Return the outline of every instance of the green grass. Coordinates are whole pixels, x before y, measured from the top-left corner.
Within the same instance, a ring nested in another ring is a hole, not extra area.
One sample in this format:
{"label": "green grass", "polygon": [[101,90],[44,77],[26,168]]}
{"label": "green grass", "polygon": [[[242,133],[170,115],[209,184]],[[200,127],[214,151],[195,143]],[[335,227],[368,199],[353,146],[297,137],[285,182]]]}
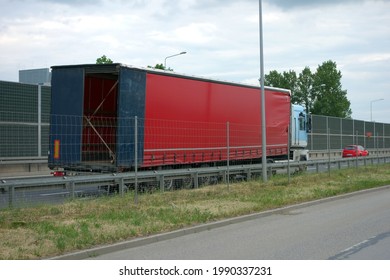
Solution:
{"label": "green grass", "polygon": [[331,177],[327,174],[304,174],[293,176],[289,184],[286,176],[277,175],[264,184],[260,180],[230,184],[229,190],[224,184],[189,190],[180,190],[172,192],[145,194],[139,196],[139,203],[135,206],[133,193],[128,193],[123,197],[119,196],[103,197],[91,200],[75,200],[59,205],[44,206],[19,209],[8,209],[0,211],[0,259],[39,259],[100,245],[173,230],[222,219],[277,208],[284,206],[390,184],[390,165],[364,167],[338,171],[332,171]]}

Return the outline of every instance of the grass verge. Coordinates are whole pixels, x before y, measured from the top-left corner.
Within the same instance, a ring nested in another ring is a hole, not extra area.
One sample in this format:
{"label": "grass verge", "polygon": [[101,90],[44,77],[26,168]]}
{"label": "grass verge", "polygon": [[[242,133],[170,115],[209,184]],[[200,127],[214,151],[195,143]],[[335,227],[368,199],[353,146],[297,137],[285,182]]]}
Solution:
{"label": "grass verge", "polygon": [[275,176],[265,184],[258,180],[231,184],[229,190],[226,185],[217,185],[191,190],[181,190],[170,192],[140,195],[138,204],[134,205],[134,197],[132,193],[127,193],[124,197],[118,196],[104,197],[88,200],[75,200],[63,204],[19,209],[8,209],[0,211],[0,259],[39,259],[104,244],[108,244],[133,238],[169,231],[194,225],[261,211],[356,191],[390,184],[390,169],[388,164],[384,165],[364,167],[357,169],[349,169],[332,172],[331,177],[327,174],[303,174],[292,177],[289,185],[286,176]]}

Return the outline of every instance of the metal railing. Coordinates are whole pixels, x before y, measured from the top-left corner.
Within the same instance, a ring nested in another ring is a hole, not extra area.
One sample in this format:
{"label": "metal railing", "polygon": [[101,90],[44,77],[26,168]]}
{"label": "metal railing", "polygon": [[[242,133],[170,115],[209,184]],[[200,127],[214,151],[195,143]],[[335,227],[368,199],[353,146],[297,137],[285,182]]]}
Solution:
{"label": "metal railing", "polygon": [[[254,164],[252,165],[230,165],[226,166],[152,171],[145,171],[90,175],[84,175],[57,177],[48,177],[9,179],[0,181],[0,208],[24,207],[39,204],[59,203],[80,197],[88,198],[115,193],[122,195],[128,190],[134,191],[134,202],[138,202],[138,193],[152,188],[162,192],[175,189],[180,183],[182,187],[198,188],[204,184],[210,184],[219,182],[229,184],[229,181],[248,180],[261,176],[262,170],[262,164]],[[334,169],[349,168],[384,163],[390,163],[390,156],[369,156],[371,157],[327,159],[303,162],[293,162],[289,161],[267,164],[267,172],[270,177],[274,174],[279,173],[287,174],[289,179],[291,174],[298,171],[315,172],[329,172]]]}

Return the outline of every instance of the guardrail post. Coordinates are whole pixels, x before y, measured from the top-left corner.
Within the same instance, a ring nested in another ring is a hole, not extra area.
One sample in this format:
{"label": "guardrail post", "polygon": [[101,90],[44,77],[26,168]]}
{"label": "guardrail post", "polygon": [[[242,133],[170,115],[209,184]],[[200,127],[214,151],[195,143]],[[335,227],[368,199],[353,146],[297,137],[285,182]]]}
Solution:
{"label": "guardrail post", "polygon": [[13,208],[14,196],[15,191],[15,187],[13,186],[9,186],[8,189],[9,194],[8,198],[8,202],[9,208]]}
{"label": "guardrail post", "polygon": [[247,181],[251,180],[251,169],[250,168],[246,170],[247,176]]}
{"label": "guardrail post", "polygon": [[273,174],[272,175],[273,171],[272,166],[269,166],[269,172],[268,170],[269,174],[268,177],[271,178],[272,178]]}
{"label": "guardrail post", "polygon": [[72,181],[71,180],[70,185],[71,199],[73,200],[75,197],[75,183],[76,182]]}
{"label": "guardrail post", "polygon": [[165,191],[164,180],[164,175],[161,175],[157,178],[159,178],[160,191],[163,192]]}
{"label": "guardrail post", "polygon": [[198,188],[199,186],[199,179],[198,172],[195,172],[194,177],[194,188]]}
{"label": "guardrail post", "polygon": [[222,175],[222,179],[224,184],[227,183],[227,171],[224,171]]}
{"label": "guardrail post", "polygon": [[120,178],[119,185],[119,189],[121,197],[122,196],[124,196],[125,185],[124,184],[124,178]]}

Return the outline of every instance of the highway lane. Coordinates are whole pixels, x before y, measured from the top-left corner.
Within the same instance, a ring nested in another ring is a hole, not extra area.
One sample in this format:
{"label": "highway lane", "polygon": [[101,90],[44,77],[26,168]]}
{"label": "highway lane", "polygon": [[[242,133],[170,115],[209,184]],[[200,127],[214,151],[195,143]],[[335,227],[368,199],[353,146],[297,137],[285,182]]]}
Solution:
{"label": "highway lane", "polygon": [[[70,189],[60,185],[53,185],[51,186],[17,188],[12,194],[8,191],[0,191],[0,210],[9,207],[11,202],[12,207],[26,207],[45,204],[60,204],[72,198],[72,193]],[[107,190],[100,189],[96,186],[83,186],[74,191],[74,198],[91,198],[107,194]],[[36,175],[38,176],[14,177],[17,178],[31,179],[32,178],[44,181],[44,180],[50,176],[44,176]],[[5,179],[6,180],[11,180],[15,178]]]}
{"label": "highway lane", "polygon": [[283,260],[349,259],[390,260],[390,187],[378,190],[365,192],[311,205],[289,208],[254,219],[246,220],[221,227],[216,227],[206,231],[199,232],[123,250],[118,250],[118,246],[113,252],[99,254],[98,250],[93,253],[97,257],[93,259],[116,260],[136,259],[157,260],[191,259],[202,260],[220,260],[231,259],[248,260],[252,259]]}

